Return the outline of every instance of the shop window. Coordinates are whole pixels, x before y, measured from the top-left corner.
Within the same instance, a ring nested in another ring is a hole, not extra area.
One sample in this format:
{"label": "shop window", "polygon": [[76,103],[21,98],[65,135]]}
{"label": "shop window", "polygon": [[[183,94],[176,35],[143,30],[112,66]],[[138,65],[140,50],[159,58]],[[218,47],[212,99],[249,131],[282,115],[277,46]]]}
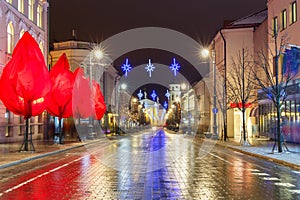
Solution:
{"label": "shop window", "polygon": [[24,117],[22,116],[20,116],[19,119],[20,126],[19,129],[19,135],[23,135],[25,131]]}
{"label": "shop window", "polygon": [[12,129],[11,125],[10,127],[11,121],[11,113],[7,108],[5,113],[6,125],[6,131],[5,136],[8,137],[13,136],[11,135]]}

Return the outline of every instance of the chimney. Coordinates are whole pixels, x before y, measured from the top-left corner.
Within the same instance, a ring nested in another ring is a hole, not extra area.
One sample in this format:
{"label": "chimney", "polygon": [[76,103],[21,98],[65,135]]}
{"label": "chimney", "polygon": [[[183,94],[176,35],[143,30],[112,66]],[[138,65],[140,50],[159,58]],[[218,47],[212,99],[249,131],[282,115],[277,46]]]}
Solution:
{"label": "chimney", "polygon": [[72,36],[73,40],[77,40],[77,30],[76,29],[72,29]]}

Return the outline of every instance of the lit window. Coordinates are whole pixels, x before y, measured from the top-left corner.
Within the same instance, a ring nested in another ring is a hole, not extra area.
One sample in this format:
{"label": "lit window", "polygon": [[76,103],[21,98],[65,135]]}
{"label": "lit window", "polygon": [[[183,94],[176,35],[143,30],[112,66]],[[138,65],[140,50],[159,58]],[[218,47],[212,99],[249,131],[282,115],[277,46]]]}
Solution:
{"label": "lit window", "polygon": [[42,6],[38,5],[37,10],[37,25],[40,27],[42,27]]}
{"label": "lit window", "polygon": [[23,29],[21,29],[20,34],[20,39],[22,37],[25,32],[25,30]]}
{"label": "lit window", "polygon": [[18,0],[18,8],[19,12],[24,13],[24,0]]}
{"label": "lit window", "polygon": [[286,29],[287,27],[287,14],[286,10],[283,10],[281,14],[282,26],[282,30]]}
{"label": "lit window", "polygon": [[290,21],[290,24],[292,24],[296,22],[297,20],[297,5],[296,1],[291,4]]}
{"label": "lit window", "polygon": [[12,22],[10,22],[7,27],[7,53],[11,54],[13,49],[14,39],[14,30]]}
{"label": "lit window", "polygon": [[6,2],[10,3],[11,4],[12,4],[12,0],[6,0]]}
{"label": "lit window", "polygon": [[273,36],[276,36],[278,32],[278,17],[274,17],[273,20],[273,26],[272,24],[273,30]]}
{"label": "lit window", "polygon": [[44,55],[44,47],[43,42],[40,42],[39,45],[41,51]]}
{"label": "lit window", "polygon": [[31,20],[33,20],[33,13],[34,9],[33,11],[34,4],[34,1],[32,0],[28,0],[28,18]]}

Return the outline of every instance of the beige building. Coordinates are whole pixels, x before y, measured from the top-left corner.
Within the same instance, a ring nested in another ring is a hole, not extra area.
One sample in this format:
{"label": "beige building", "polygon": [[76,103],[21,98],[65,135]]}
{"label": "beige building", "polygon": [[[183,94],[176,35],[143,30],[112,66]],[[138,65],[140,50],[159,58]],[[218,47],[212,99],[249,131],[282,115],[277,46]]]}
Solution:
{"label": "beige building", "polygon": [[[45,57],[45,61],[47,61],[48,47],[48,4],[46,0],[0,0],[0,72],[1,74],[3,69],[10,59],[14,48],[18,41],[25,31],[27,31],[35,38],[41,49]],[[0,105],[0,143],[15,141],[19,141],[23,139],[23,135],[25,128],[23,117],[18,116],[7,110],[1,102]],[[31,122],[31,130],[33,138],[43,138],[44,128],[45,130],[44,121],[44,114],[37,117],[32,117]]]}
{"label": "beige building", "polygon": [[[219,30],[213,39],[211,46],[215,52],[216,65],[220,76],[227,79],[232,63],[232,58],[235,58],[237,50],[245,49],[249,50],[250,54],[256,59],[257,53],[262,51],[268,57],[273,67],[273,58],[275,46],[274,43],[274,33],[278,33],[278,43],[282,37],[286,36],[288,45],[285,47],[288,49],[295,47],[299,49],[300,43],[299,32],[300,34],[299,16],[298,12],[300,8],[299,0],[268,0],[267,5],[267,9],[260,11],[238,20],[231,22],[226,22],[223,28]],[[258,102],[246,110],[246,116],[247,132],[249,137],[264,136],[270,136],[272,133],[272,124],[274,124],[274,118],[272,118],[274,109],[270,100],[264,99],[258,92]],[[283,108],[282,114],[286,116],[289,122],[288,129],[291,136],[286,136],[285,139],[296,142],[300,141],[299,134],[295,134],[300,127],[300,110],[299,93],[296,86],[300,83],[300,79],[296,79],[288,86],[296,92],[288,93],[288,99]],[[241,112],[236,109],[230,109],[227,113],[227,129],[228,137],[240,138],[242,129],[241,124]],[[223,118],[219,112],[218,117],[218,131],[221,135]],[[297,70],[299,71],[299,60]],[[271,51],[267,51],[269,47]]]}
{"label": "beige building", "polygon": [[[103,126],[108,126],[109,128],[108,132],[113,132],[117,121],[116,117],[117,115],[117,109],[118,104],[117,100],[119,91],[119,77],[115,68],[111,64],[110,60],[103,57],[103,61],[92,58],[92,53],[96,46],[95,44],[87,42],[81,41],[71,40],[62,42],[54,43],[54,49],[50,51],[49,58],[49,63],[51,67],[54,65],[62,54],[65,53],[67,57],[72,71],[79,67],[83,68],[87,77],[92,76],[92,79],[100,83],[101,89],[104,96],[107,108],[107,115],[103,119]],[[70,135],[74,135],[74,133],[66,133],[67,138]],[[102,63],[107,61],[107,63]]]}
{"label": "beige building", "polygon": [[[215,53],[215,59],[217,71],[217,77],[222,77],[223,83],[218,80],[217,88],[221,88],[224,83],[224,79],[228,79],[231,68],[233,63],[232,58],[236,58],[238,51],[242,51],[242,49],[247,49],[249,55],[251,56],[255,55],[255,51],[260,48],[260,44],[266,41],[267,37],[267,9],[252,14],[248,16],[232,22],[226,22],[223,27],[223,28],[219,30],[213,39],[211,46]],[[235,108],[227,111],[227,136],[229,137],[240,138],[242,129],[242,114],[239,110]],[[254,116],[249,116],[251,109],[246,109],[246,119],[248,135],[251,137],[253,133],[253,126],[258,126]],[[223,120],[222,113],[218,112],[218,130],[219,136],[223,131]],[[218,99],[222,99],[223,92],[220,90],[221,91],[217,90]]]}

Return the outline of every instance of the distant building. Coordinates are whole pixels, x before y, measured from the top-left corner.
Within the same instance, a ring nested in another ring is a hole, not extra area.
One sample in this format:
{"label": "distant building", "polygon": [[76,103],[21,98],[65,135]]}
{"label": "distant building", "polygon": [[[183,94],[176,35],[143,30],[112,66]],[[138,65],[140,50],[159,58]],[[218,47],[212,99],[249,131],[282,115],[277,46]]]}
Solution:
{"label": "distant building", "polygon": [[[27,31],[34,37],[41,49],[41,50],[45,57],[45,61],[47,61],[48,49],[48,4],[46,0],[0,0],[0,73],[2,73],[3,69],[10,59],[14,48],[17,43],[25,31]],[[0,106],[0,143],[2,143],[22,140],[25,129],[24,121],[23,117],[15,115],[4,107],[1,101]],[[36,117],[32,117],[30,121],[31,123],[31,131],[34,139],[44,138],[45,126],[44,122],[45,114]]]}

